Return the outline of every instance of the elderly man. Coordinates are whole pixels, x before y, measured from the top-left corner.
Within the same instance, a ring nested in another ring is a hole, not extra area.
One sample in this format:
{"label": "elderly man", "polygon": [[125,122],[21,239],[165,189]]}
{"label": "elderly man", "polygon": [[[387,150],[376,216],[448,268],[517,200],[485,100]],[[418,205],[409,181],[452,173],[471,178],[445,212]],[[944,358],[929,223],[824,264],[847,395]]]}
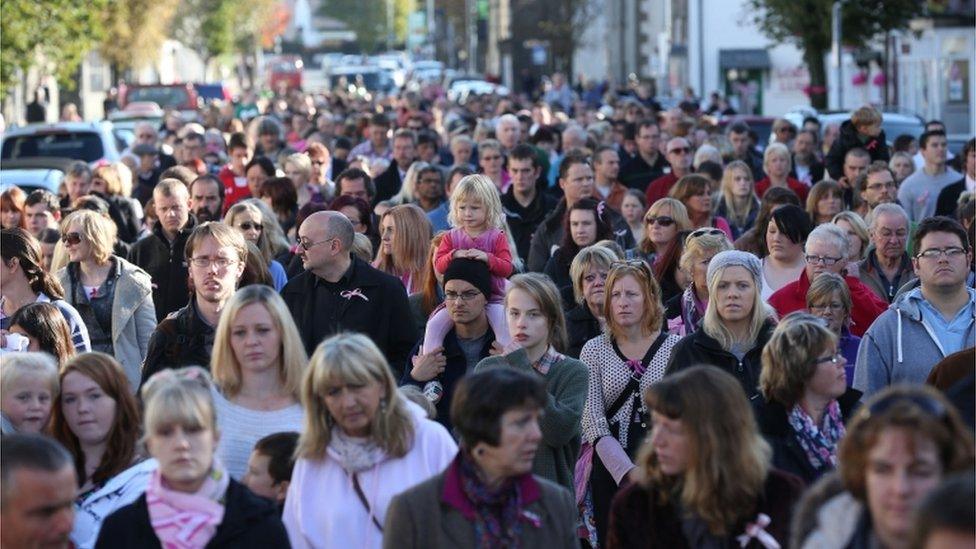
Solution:
{"label": "elderly man", "polygon": [[63,548],[74,547],[69,537],[73,527],[75,513],[74,504],[77,488],[77,479],[74,460],[69,452],[56,441],[41,435],[27,434],[12,434],[4,437],[0,452],[0,548],[26,548],[30,547]]}
{"label": "elderly man", "polygon": [[908,213],[910,221],[918,221],[935,214],[939,195],[944,188],[959,180],[963,176],[954,170],[947,167],[947,152],[948,148],[946,134],[942,131],[935,130],[923,133],[919,139],[920,151],[925,162],[922,168],[906,178],[902,183],[898,191],[898,199]]}
{"label": "elderly man", "polygon": [[61,209],[65,214],[70,213],[71,205],[75,200],[91,193],[93,174],[92,170],[86,162],[80,161],[71,163],[62,178],[62,184],[66,194],[61,198],[60,205]]}
{"label": "elderly man", "polygon": [[669,165],[659,151],[661,131],[657,123],[651,119],[644,119],[637,124],[635,138],[637,154],[621,168],[619,176],[621,183],[630,188],[645,191],[650,183],[664,175]]}
{"label": "elderly man", "polygon": [[648,208],[661,198],[667,197],[669,192],[679,179],[690,173],[693,160],[693,155],[689,141],[682,137],[676,137],[667,142],[667,160],[671,168],[670,172],[653,181],[647,188],[645,194]]}
{"label": "elderly man", "polygon": [[892,384],[905,383],[921,384],[925,381],[933,367],[946,356],[974,345],[976,291],[966,285],[973,259],[967,232],[958,222],[943,216],[924,219],[918,226],[914,239],[915,256],[911,262],[921,284],[898,297],[889,309],[880,316],[863,337],[855,366],[853,386],[864,393],[865,399]]}
{"label": "elderly man", "polygon": [[495,130],[496,138],[502,146],[503,151],[506,155],[511,151],[519,144],[521,137],[521,125],[517,117],[512,114],[504,114],[498,118]]}
{"label": "elderly man", "polygon": [[416,135],[412,130],[400,129],[394,134],[392,150],[393,160],[384,172],[375,178],[376,194],[373,204],[377,204],[394,196],[400,191],[407,171],[416,159]]}
{"label": "elderly man", "polygon": [[[781,318],[792,312],[805,309],[807,292],[813,279],[823,272],[832,272],[843,276],[849,249],[849,242],[846,233],[835,224],[822,224],[814,229],[807,238],[805,246],[807,265],[797,281],[790,283],[774,293],[768,301]],[[850,290],[853,307],[851,333],[861,337],[876,317],[886,309],[888,304],[876,295],[857,278],[850,276],[844,276]]]}
{"label": "elderly man", "polygon": [[899,289],[905,284],[915,279],[913,268],[906,249],[909,233],[909,224],[907,215],[901,206],[891,203],[882,203],[873,210],[869,218],[869,230],[871,241],[866,258],[858,263],[858,278],[879,297],[891,304]]}
{"label": "elderly man", "polygon": [[292,279],[282,290],[282,296],[294,319],[308,353],[312,354],[318,343],[327,337],[339,332],[360,332],[369,336],[386,357],[396,376],[400,376],[405,368],[410,350],[415,345],[416,333],[405,289],[399,279],[378,270],[350,253],[354,235],[353,224],[340,212],[324,211],[314,213],[305,220],[298,232],[299,252],[305,271]]}
{"label": "elderly man", "polygon": [[472,371],[481,360],[489,355],[496,338],[488,322],[485,309],[491,290],[491,277],[486,263],[471,259],[453,259],[444,274],[445,303],[454,326],[445,338],[443,347],[424,354],[419,354],[419,345],[415,350],[411,368],[403,375],[402,384],[416,386],[422,389],[425,395],[434,402],[437,409],[437,420],[450,429],[449,412],[455,384],[466,374]]}

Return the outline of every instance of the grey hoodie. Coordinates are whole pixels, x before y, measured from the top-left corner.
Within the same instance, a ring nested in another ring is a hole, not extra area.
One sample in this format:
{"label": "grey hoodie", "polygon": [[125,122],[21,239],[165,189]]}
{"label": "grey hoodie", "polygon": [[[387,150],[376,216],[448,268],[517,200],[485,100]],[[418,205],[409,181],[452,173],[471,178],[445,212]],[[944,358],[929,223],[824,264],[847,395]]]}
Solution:
{"label": "grey hoodie", "polygon": [[[893,384],[900,383],[923,384],[934,365],[948,354],[957,350],[944,350],[931,325],[924,321],[919,306],[920,297],[916,290],[900,295],[873,323],[863,337],[859,348],[854,372],[853,387],[863,392],[865,400],[875,393]],[[970,322],[966,337],[966,348],[975,345],[974,323]]]}

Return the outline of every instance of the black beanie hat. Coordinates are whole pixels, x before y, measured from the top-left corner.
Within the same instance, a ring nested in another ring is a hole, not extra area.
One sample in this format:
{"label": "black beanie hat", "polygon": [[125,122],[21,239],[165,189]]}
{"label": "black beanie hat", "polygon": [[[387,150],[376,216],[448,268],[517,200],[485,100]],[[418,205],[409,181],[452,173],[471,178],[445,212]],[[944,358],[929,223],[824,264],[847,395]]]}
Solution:
{"label": "black beanie hat", "polygon": [[482,261],[468,258],[459,258],[451,260],[444,274],[444,284],[453,279],[459,279],[467,282],[483,293],[486,299],[490,298],[492,285],[490,272],[486,263]]}

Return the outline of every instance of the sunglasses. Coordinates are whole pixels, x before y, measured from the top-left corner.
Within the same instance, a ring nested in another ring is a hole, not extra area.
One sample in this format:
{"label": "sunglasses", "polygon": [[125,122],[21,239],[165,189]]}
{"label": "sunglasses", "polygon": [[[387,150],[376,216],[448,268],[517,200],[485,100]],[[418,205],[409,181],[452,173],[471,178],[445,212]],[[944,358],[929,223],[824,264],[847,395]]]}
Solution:
{"label": "sunglasses", "polygon": [[61,236],[61,241],[66,244],[71,245],[78,245],[81,241],[81,235],[75,231],[70,233],[66,233]]}
{"label": "sunglasses", "polygon": [[686,147],[678,147],[668,150],[668,154],[674,153],[677,154],[686,154],[690,152],[690,148]]}
{"label": "sunglasses", "polygon": [[689,234],[686,240],[694,239],[706,235],[726,235],[723,231],[713,228],[701,228],[695,230]]}
{"label": "sunglasses", "polygon": [[670,226],[675,224],[675,220],[671,217],[667,216],[658,216],[654,217],[649,217],[645,219],[645,224],[651,225],[656,224],[666,227]]}
{"label": "sunglasses", "polygon": [[247,222],[243,222],[239,224],[239,229],[246,231],[254,230],[261,231],[263,230],[263,225],[260,223]]}

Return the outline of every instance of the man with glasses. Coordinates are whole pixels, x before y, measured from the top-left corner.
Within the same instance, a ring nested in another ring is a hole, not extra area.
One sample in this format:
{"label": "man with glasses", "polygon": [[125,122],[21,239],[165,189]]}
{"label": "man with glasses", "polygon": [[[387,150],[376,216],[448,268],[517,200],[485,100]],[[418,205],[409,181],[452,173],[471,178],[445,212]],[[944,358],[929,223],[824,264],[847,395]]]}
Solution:
{"label": "man with glasses", "polygon": [[395,132],[392,145],[392,161],[386,170],[375,179],[376,195],[373,204],[377,204],[394,196],[400,191],[407,171],[416,158],[416,135],[413,131],[406,129],[400,129]]}
{"label": "man with glasses", "polygon": [[354,236],[354,228],[348,218],[340,212],[323,211],[314,213],[303,222],[298,231],[299,254],[305,271],[289,281],[281,293],[297,325],[307,352],[311,354],[323,339],[340,332],[360,332],[370,337],[385,356],[396,376],[401,376],[411,349],[416,342],[416,333],[406,293],[401,280],[376,269],[350,253]]}
{"label": "man with glasses", "polygon": [[167,178],[160,181],[153,192],[154,207],[158,220],[153,229],[152,233],[139,240],[133,245],[129,254],[129,261],[146,271],[152,279],[153,289],[153,297],[158,321],[162,321],[168,314],[186,305],[189,298],[186,286],[188,272],[184,252],[185,244],[196,224],[196,219],[191,213],[189,191],[184,183],[176,179]]}
{"label": "man with glasses", "polygon": [[954,170],[947,167],[947,153],[948,147],[946,135],[943,131],[934,130],[923,133],[919,139],[920,151],[924,160],[924,166],[905,179],[898,190],[898,199],[908,213],[910,221],[917,221],[935,214],[938,199],[939,195],[944,188],[959,180],[963,176]]}
{"label": "man with glasses", "polygon": [[449,414],[455,384],[466,374],[472,371],[479,362],[490,354],[496,338],[486,317],[486,305],[491,292],[491,277],[487,265],[483,262],[471,259],[453,259],[444,274],[445,303],[454,326],[445,337],[443,346],[420,355],[420,345],[415,349],[411,367],[405,372],[401,384],[418,386],[437,409],[437,420],[450,429]]}
{"label": "man with glasses", "polygon": [[781,318],[792,312],[806,309],[806,296],[812,281],[822,273],[829,272],[843,276],[849,288],[853,306],[851,331],[854,335],[861,336],[871,324],[887,307],[888,303],[877,296],[856,277],[846,275],[846,267],[848,263],[849,241],[843,229],[833,224],[823,224],[818,226],[808,235],[805,245],[805,254],[806,266],[799,279],[785,286],[773,294],[768,301]]}
{"label": "man with glasses", "polygon": [[[221,222],[207,222],[199,225],[193,230],[185,244],[185,258],[189,266],[188,279],[193,289],[193,296],[186,305],[160,322],[150,339],[146,358],[143,364],[142,384],[155,373],[164,369],[209,364],[215,336],[215,330],[224,307],[234,293],[244,270],[247,257],[247,245],[241,232]],[[180,280],[185,288],[187,278]]]}
{"label": "man with glasses", "polygon": [[688,141],[681,137],[676,137],[667,142],[667,159],[671,167],[671,171],[655,180],[647,187],[645,195],[648,207],[652,206],[657,200],[668,196],[669,192],[679,179],[690,173],[693,160],[693,152]]}
{"label": "man with glasses", "polygon": [[867,221],[871,212],[878,206],[882,204],[892,203],[896,201],[897,187],[893,173],[885,162],[877,161],[867,167],[866,171],[854,180],[854,191],[860,199],[860,204],[855,211]]}
{"label": "man with glasses", "polygon": [[906,248],[910,229],[907,215],[901,206],[891,203],[884,203],[877,206],[870,215],[869,231],[871,242],[866,258],[858,263],[857,275],[860,280],[879,297],[890,303],[894,300],[899,289],[916,278]]}
{"label": "man with glasses", "polygon": [[854,387],[863,392],[866,398],[890,385],[898,383],[924,383],[934,365],[950,354],[974,346],[974,323],[976,292],[968,283],[973,258],[966,230],[957,221],[944,217],[931,217],[920,221],[914,239],[915,256],[911,263],[921,284],[899,296],[890,308],[881,315],[862,338],[854,373]]}
{"label": "man with glasses", "polygon": [[650,183],[665,174],[668,163],[659,152],[659,144],[661,137],[661,131],[657,123],[651,119],[644,119],[638,123],[635,138],[637,149],[637,155],[621,167],[619,177],[621,182],[627,187],[645,191]]}

